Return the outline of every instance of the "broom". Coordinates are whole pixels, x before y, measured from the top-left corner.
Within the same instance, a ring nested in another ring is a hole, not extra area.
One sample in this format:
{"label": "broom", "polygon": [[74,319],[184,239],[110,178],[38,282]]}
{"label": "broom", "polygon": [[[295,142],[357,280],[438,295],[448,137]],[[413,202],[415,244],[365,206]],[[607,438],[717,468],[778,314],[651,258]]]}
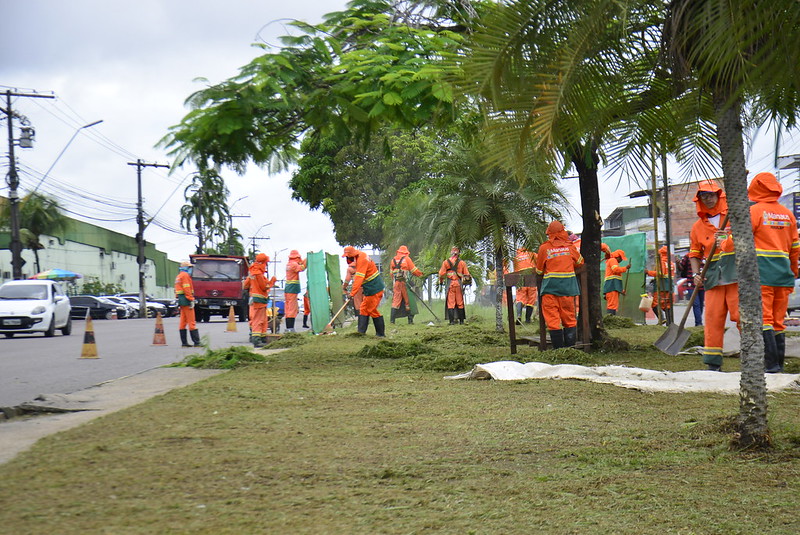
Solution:
{"label": "broom", "polygon": [[343,311],[348,304],[349,304],[353,297],[348,297],[348,298],[341,307],[331,319],[329,323],[325,327],[322,332],[330,332],[332,329],[332,325],[335,320]]}

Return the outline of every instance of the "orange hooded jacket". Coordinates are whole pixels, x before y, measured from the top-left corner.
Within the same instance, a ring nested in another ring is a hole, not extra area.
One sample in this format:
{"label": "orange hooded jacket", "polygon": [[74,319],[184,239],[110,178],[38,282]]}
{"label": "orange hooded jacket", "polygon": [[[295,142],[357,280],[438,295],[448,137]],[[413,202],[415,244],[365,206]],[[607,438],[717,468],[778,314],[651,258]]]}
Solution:
{"label": "orange hooded jacket", "polygon": [[756,203],[750,207],[751,220],[761,282],[763,286],[794,287],[794,280],[798,274],[798,259],[800,255],[800,242],[798,238],[797,222],[792,212],[777,202],[783,191],[783,188],[772,173],[759,173],[753,179],[748,189],[748,198]]}

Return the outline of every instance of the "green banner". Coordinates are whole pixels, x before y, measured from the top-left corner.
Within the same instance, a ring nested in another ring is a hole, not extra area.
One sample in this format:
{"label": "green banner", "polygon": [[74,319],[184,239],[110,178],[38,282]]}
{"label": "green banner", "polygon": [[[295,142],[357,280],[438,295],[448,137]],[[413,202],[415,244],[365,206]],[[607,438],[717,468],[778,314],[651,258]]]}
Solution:
{"label": "green banner", "polygon": [[[341,264],[340,256],[335,254],[326,253],[326,267],[328,282],[329,295],[331,306],[332,314],[335,314],[341,308],[344,303],[344,295],[341,289],[343,283],[341,277],[340,262]],[[334,326],[342,324],[344,317],[344,312],[334,320]]]}
{"label": "green banner", "polygon": [[[630,267],[622,276],[623,286],[626,291],[625,295],[620,296],[619,315],[631,318],[638,322],[644,322],[644,313],[639,310],[638,306],[641,298],[641,294],[645,293],[645,265],[647,260],[646,233],[635,233],[623,236],[603,238],[602,242],[607,244],[612,251],[620,249],[624,251]],[[601,288],[605,273],[605,260],[601,261]],[[600,296],[603,300],[601,305],[603,314],[605,315],[605,305],[604,296]]]}
{"label": "green banner", "polygon": [[318,252],[309,252],[307,255],[307,285],[311,307],[311,325],[313,333],[320,333],[330,321],[331,317],[329,296],[328,296],[325,254],[322,250]]}

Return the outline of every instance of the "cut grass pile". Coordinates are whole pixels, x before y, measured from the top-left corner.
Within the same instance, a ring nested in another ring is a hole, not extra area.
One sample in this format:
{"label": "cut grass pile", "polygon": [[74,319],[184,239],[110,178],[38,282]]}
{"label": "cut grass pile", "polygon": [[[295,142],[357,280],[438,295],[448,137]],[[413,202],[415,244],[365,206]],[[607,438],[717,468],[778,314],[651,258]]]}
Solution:
{"label": "cut grass pile", "polygon": [[[470,370],[475,359],[564,362],[590,358],[565,350],[541,352],[525,346],[511,358],[507,339],[495,333],[492,321],[462,326],[388,325],[386,342],[370,336],[307,336],[306,343],[271,356],[269,363],[244,366],[40,441],[31,451],[0,467],[0,531],[11,533],[397,533],[578,533],[582,534],[745,533],[797,534],[800,530],[800,394],[771,394],[769,411],[775,450],[758,455],[729,451],[731,417],[738,412],[738,397],[704,394],[649,394],[583,381],[445,381],[441,376]],[[702,368],[699,355],[668,357],[649,346],[664,330],[652,326],[614,329],[611,334],[629,342],[629,351],[591,354],[592,364],[619,364],[676,371]],[[362,356],[379,348],[384,358]],[[725,359],[726,369],[734,369],[735,359]]]}
{"label": "cut grass pile", "polygon": [[208,348],[201,354],[193,354],[186,357],[179,363],[172,366],[177,367],[192,367],[200,369],[225,369],[229,370],[257,363],[262,363],[267,360],[265,356],[255,353],[249,348],[245,346],[235,346],[227,348],[214,350]]}

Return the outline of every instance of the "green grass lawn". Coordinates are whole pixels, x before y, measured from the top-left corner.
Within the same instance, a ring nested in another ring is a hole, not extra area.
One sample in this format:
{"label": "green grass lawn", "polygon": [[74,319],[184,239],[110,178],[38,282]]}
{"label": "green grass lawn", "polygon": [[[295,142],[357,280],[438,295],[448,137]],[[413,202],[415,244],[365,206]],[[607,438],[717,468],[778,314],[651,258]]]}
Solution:
{"label": "green grass lawn", "polygon": [[[582,381],[446,381],[442,376],[468,371],[473,363],[510,359],[507,338],[494,332],[493,311],[472,309],[468,326],[425,325],[430,315],[420,315],[415,325],[387,324],[388,344],[379,345],[376,337],[355,335],[351,326],[330,336],[293,335],[282,340],[290,348],[262,362],[239,368],[40,441],[33,449],[0,467],[0,534],[132,533],[397,533],[564,533],[797,534],[800,527],[800,394],[769,395],[770,425],[776,447],[770,453],[744,454],[729,450],[730,420],[738,411],[738,397],[706,394],[650,394]],[[618,364],[676,371],[703,368],[698,356],[669,357],[648,346],[664,331],[654,326],[612,331],[632,344],[629,351],[591,354],[587,364]],[[556,362],[559,355],[523,346],[514,360]],[[726,359],[725,369],[737,369],[735,359]]]}

